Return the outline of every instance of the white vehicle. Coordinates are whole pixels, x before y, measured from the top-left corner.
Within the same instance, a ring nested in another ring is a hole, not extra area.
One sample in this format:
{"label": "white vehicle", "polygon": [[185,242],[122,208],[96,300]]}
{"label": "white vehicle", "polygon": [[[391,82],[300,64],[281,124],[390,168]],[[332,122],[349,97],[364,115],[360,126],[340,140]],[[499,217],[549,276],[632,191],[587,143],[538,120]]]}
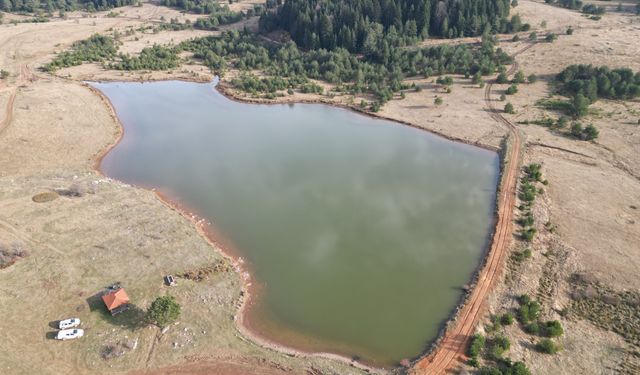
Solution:
{"label": "white vehicle", "polygon": [[79,326],[81,322],[80,319],[76,318],[72,318],[68,319],[62,320],[59,323],[59,329],[63,329],[61,330],[73,328]]}
{"label": "white vehicle", "polygon": [[56,338],[59,340],[67,340],[79,338],[83,336],[85,332],[81,329],[66,329],[68,330],[63,330],[59,331]]}

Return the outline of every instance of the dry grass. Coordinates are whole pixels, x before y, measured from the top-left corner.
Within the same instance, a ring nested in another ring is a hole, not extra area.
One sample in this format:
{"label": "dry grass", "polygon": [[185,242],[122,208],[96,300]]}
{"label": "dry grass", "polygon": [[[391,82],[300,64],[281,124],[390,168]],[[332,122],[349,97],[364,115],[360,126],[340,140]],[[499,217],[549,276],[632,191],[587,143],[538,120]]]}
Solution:
{"label": "dry grass", "polygon": [[[190,222],[162,204],[152,193],[101,178],[90,169],[95,154],[114,140],[119,130],[102,100],[77,82],[43,75],[25,80],[16,98],[13,121],[0,135],[0,240],[25,242],[31,255],[0,272],[0,292],[2,373],[105,373],[169,366],[162,372],[223,373],[300,373],[313,368],[325,373],[357,373],[353,368],[328,360],[291,358],[259,347],[239,337],[231,319],[241,294],[240,277],[234,272],[211,272],[199,282],[182,278],[176,287],[163,287],[163,274],[194,273],[224,261],[197,233]],[[622,336],[633,324],[618,328],[593,321],[570,297],[575,288],[568,277],[578,271],[594,275],[604,290],[621,300],[639,290],[637,246],[640,241],[640,152],[640,103],[601,101],[592,106],[599,111],[586,119],[601,130],[597,143],[575,141],[535,125],[520,125],[528,144],[523,161],[543,164],[543,175],[550,183],[533,207],[538,234],[531,245],[532,257],[511,267],[509,282],[498,286],[490,301],[490,311],[497,313],[515,307],[513,296],[525,293],[537,296],[543,303],[543,319],[561,319],[566,334],[559,341],[565,349],[555,356],[540,355],[532,349],[532,338],[515,325],[503,329],[512,342],[510,358],[525,361],[535,373],[574,374],[633,372],[637,345]],[[525,75],[534,73],[542,79],[534,84],[520,85],[518,94],[509,97],[517,112],[509,117],[513,122],[558,116],[533,104],[551,95],[547,82],[569,63],[589,63],[640,68],[640,18],[610,13],[595,23],[576,12],[522,0],[515,11],[542,33],[541,22],[561,36],[555,43],[540,43],[518,58]],[[68,20],[55,20],[46,24],[0,25],[0,65],[12,75],[0,88],[0,108],[5,108],[8,89],[15,85],[25,64],[33,70],[75,41],[95,33],[136,28],[150,20],[192,17],[173,10],[148,5],[124,8],[122,17],[110,18],[98,13],[88,18],[73,12]],[[506,132],[484,111],[482,91],[457,76],[452,93],[444,95],[444,105],[433,106],[434,95],[441,95],[427,78],[415,81],[424,90],[407,94],[406,100],[393,100],[384,107],[381,114],[454,137],[497,147]],[[155,328],[138,327],[135,313],[112,318],[90,300],[103,286],[120,280],[141,310],[158,295],[170,292],[184,306],[180,322],[161,335]],[[210,79],[210,71],[200,66],[185,66],[173,72],[133,73],[110,72],[92,64],[59,71],[64,78],[121,80],[177,78]],[[61,343],[46,339],[52,334],[48,323],[72,315],[80,317],[87,332],[83,340]],[[123,50],[134,53],[151,44],[176,42],[200,34],[189,32],[138,33],[124,40]],[[95,193],[37,204],[31,194],[44,186],[67,190],[73,182],[95,187]],[[123,345],[136,340],[136,349],[113,349],[104,360],[105,347]],[[500,46],[511,53],[523,46],[506,40]],[[597,304],[598,311],[626,304]],[[572,36],[561,35],[569,24],[576,30]],[[550,220],[558,229],[553,233],[543,226]],[[349,102],[347,96],[331,100]],[[609,317],[619,312],[606,310]],[[184,361],[196,362],[185,368]],[[617,320],[627,322],[626,314]]]}

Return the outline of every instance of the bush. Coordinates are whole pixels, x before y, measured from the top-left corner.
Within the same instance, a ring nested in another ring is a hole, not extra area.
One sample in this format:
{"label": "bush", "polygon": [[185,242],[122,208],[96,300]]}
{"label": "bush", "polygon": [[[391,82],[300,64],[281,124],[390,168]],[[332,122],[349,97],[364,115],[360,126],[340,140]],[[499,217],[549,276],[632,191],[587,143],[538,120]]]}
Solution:
{"label": "bush", "polygon": [[575,30],[571,27],[568,27],[566,31],[567,36],[568,35],[572,35],[574,31]]}
{"label": "bush", "polygon": [[512,81],[513,83],[517,83],[517,84],[526,82],[525,81],[525,78],[524,73],[520,70],[516,72]]}
{"label": "bush", "polygon": [[173,296],[168,295],[166,296],[162,296],[155,299],[147,311],[146,318],[148,323],[155,324],[161,328],[163,328],[172,323],[179,317],[181,311],[181,307],[177,302]]}
{"label": "bush", "polygon": [[440,97],[436,97],[434,101],[435,106],[436,105],[440,105],[443,104],[443,99]]}
{"label": "bush", "polygon": [[508,95],[513,95],[517,93],[518,91],[517,85],[513,84],[507,88],[506,93]]}
{"label": "bush", "polygon": [[523,229],[521,233],[523,239],[528,242],[532,242],[532,241],[535,236],[535,235],[537,232],[536,228],[530,227],[529,228]]}
{"label": "bush", "polygon": [[551,340],[547,338],[541,340],[537,343],[535,347],[539,352],[547,354],[553,354],[557,353],[560,349],[558,345],[556,344]]}
{"label": "bush", "polygon": [[473,358],[477,357],[480,353],[484,347],[486,342],[485,337],[479,334],[475,334],[472,338],[468,349],[468,355]]}
{"label": "bush", "polygon": [[452,77],[448,76],[444,76],[446,77],[438,77],[436,81],[437,84],[446,85],[444,86],[449,86],[453,84],[453,80]]}
{"label": "bush", "polygon": [[490,351],[491,357],[496,360],[500,359],[504,353],[510,348],[510,342],[506,337],[502,336],[495,336],[491,342],[491,346]]}
{"label": "bush", "polygon": [[591,124],[589,124],[584,130],[584,136],[585,140],[592,140],[597,138],[599,134],[599,131]]}
{"label": "bush", "polygon": [[538,302],[530,299],[527,295],[526,299],[521,299],[521,304],[518,310],[518,319],[522,324],[526,324],[537,319],[539,315],[540,311],[540,306]]}
{"label": "bush", "polygon": [[514,261],[518,262],[518,263],[522,262],[527,259],[531,258],[532,254],[531,251],[532,250],[528,248],[523,251],[513,253],[512,257]]}
{"label": "bush", "polygon": [[537,33],[535,32],[531,32],[529,35],[529,40],[534,41],[538,40],[537,39]]}
{"label": "bush", "polygon": [[501,72],[497,77],[496,82],[499,84],[505,84],[509,82],[508,78],[506,74],[507,73]]}
{"label": "bush", "polygon": [[506,312],[508,313],[503,314],[500,320],[502,325],[508,326],[509,325],[513,324],[514,318],[513,314],[510,312]]}
{"label": "bush", "polygon": [[510,114],[514,114],[515,112],[514,108],[512,104],[508,102],[505,106],[504,108],[504,112]]}
{"label": "bush", "polygon": [[545,37],[545,41],[551,43],[557,40],[557,35],[554,33],[550,33]]}
{"label": "bush", "polygon": [[545,336],[550,337],[557,337],[562,335],[563,333],[563,329],[560,322],[556,320],[552,320],[554,321],[548,321],[543,324],[542,334]]}
{"label": "bush", "polygon": [[472,357],[468,359],[466,363],[467,365],[475,368],[479,367],[480,364],[478,358],[476,357]]}
{"label": "bush", "polygon": [[527,324],[524,329],[527,333],[534,335],[540,335],[541,329],[540,330],[540,326],[537,322],[534,322]]}

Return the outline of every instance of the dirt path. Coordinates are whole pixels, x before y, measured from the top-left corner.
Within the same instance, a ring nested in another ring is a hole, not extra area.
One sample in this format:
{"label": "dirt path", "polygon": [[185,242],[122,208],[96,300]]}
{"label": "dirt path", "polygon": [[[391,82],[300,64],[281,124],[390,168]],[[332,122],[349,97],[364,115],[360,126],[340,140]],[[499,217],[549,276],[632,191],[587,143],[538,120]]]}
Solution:
{"label": "dirt path", "polygon": [[13,117],[13,110],[15,102],[19,87],[35,81],[37,79],[36,77],[26,64],[20,66],[20,73],[14,85],[9,88],[10,92],[10,96],[5,109],[4,116],[0,121],[0,136],[11,122]]}
{"label": "dirt path", "polygon": [[[501,115],[501,111],[495,108],[491,95],[493,81],[486,85],[484,100],[486,107],[493,119],[508,128],[512,143],[504,173],[503,185],[500,190],[500,195],[498,204],[497,223],[491,247],[484,266],[479,275],[476,286],[461,311],[454,328],[446,332],[441,343],[433,353],[422,359],[413,367],[412,374],[444,374],[458,366],[459,360],[464,359],[468,342],[473,334],[478,322],[482,315],[484,305],[488,296],[499,277],[505,257],[508,252],[511,238],[513,221],[513,208],[515,204],[517,182],[519,167],[519,158],[521,150],[521,138],[515,125]],[[518,64],[515,60],[506,75],[511,75],[518,70]],[[518,55],[536,45],[530,44],[513,54],[514,59]]]}

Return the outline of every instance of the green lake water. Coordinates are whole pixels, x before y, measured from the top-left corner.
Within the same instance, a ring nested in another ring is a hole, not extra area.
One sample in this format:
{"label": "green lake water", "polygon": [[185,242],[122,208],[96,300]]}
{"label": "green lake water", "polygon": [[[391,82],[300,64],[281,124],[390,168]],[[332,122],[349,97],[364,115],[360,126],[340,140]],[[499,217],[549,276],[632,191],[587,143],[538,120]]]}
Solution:
{"label": "green lake water", "polygon": [[123,140],[104,158],[101,167],[107,176],[130,183],[158,189],[213,223],[243,257],[261,291],[247,313],[251,327],[270,340],[304,350],[334,352],[382,367],[419,355],[436,336],[462,296],[461,287],[470,281],[484,254],[494,223],[495,192],[499,176],[499,159],[496,153],[445,139],[413,128],[323,105],[307,104],[283,105],[263,105],[236,103],[219,94],[211,84],[170,81],[149,83],[94,83],[112,102],[125,130]]}

